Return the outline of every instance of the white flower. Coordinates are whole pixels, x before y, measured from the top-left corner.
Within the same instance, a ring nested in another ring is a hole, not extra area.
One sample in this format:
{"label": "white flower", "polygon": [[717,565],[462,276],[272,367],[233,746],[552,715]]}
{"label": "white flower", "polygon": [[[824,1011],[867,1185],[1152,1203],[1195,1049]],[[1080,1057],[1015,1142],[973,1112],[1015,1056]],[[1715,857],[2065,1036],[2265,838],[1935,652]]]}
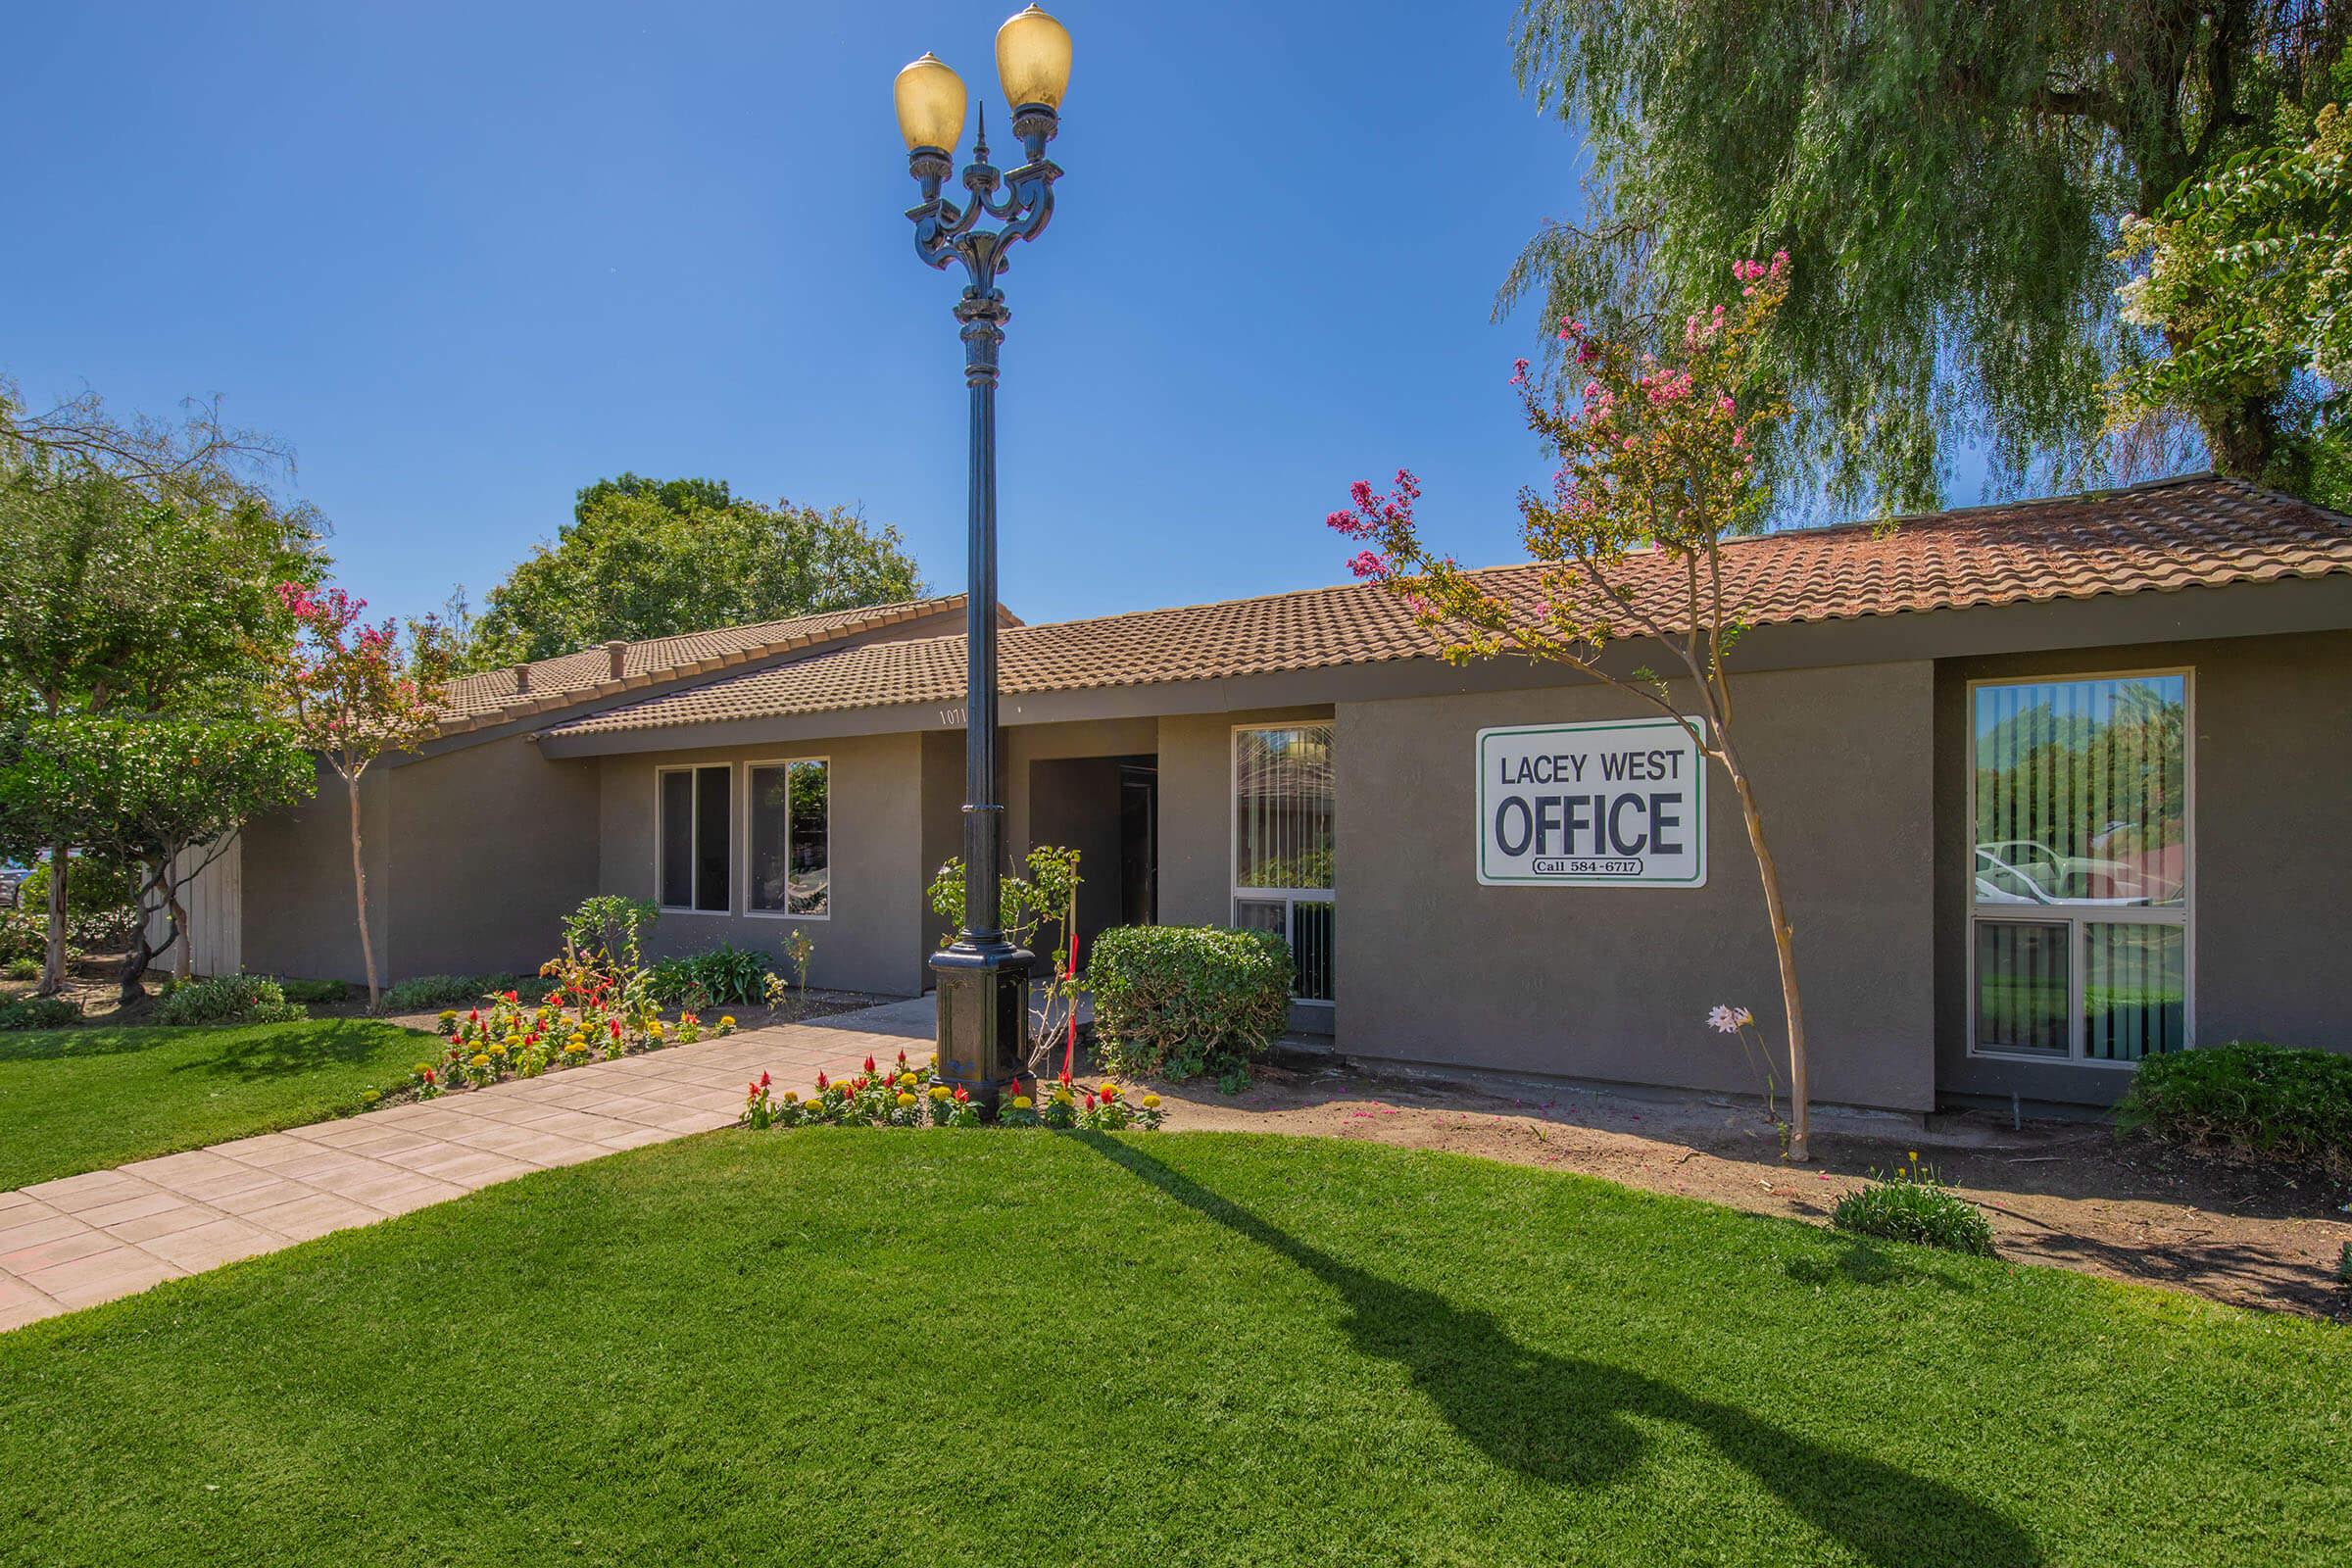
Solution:
{"label": "white flower", "polygon": [[1736,1010],[1729,1005],[1718,1004],[1708,1012],[1706,1022],[1716,1031],[1727,1034],[1736,1033],[1740,1026],[1743,1010]]}
{"label": "white flower", "polygon": [[1737,1024],[1742,1026],[1752,1026],[1755,1022],[1754,1016],[1749,1009],[1742,1007],[1738,1010],[1736,1018]]}

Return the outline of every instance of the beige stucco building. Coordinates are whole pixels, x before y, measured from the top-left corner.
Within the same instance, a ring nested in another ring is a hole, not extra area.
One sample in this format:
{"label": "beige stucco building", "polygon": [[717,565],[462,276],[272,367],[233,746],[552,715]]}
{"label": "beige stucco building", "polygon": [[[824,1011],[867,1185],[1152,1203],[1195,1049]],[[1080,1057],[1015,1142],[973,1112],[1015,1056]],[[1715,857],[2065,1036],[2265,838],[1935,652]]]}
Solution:
{"label": "beige stucco building", "polygon": [[[1734,657],[1740,731],[1792,905],[1819,1100],[1917,1111],[1968,1097],[2103,1103],[2143,1054],[2248,1036],[2352,1051],[2331,960],[2352,946],[2352,521],[2235,482],[2196,477],[2107,494],[1763,537],[1728,548],[1732,594],[1754,623]],[[1677,770],[1669,735],[1634,758],[1620,730],[1642,704],[1569,670],[1509,660],[1454,667],[1385,593],[1357,585],[1047,626],[1003,622],[1006,843],[1075,845],[1085,856],[1081,939],[1126,921],[1253,923],[1285,931],[1299,960],[1298,1026],[1330,1033],[1348,1054],[1728,1092],[1754,1087],[1739,1053],[1701,1021],[1718,1001],[1776,1021],[1779,988],[1753,862],[1729,790]],[[923,886],[957,846],[962,778],[961,600],[953,598],[601,649],[461,682],[438,740],[368,778],[365,807],[374,945],[388,975],[534,969],[554,949],[563,912],[600,891],[659,901],[658,953],[731,942],[770,953],[796,927],[815,941],[814,983],[903,996],[922,990],[938,926]],[[198,951],[261,973],[356,977],[360,966],[340,793],[250,827]],[[1491,575],[1505,594],[1528,590],[1528,567]]]}

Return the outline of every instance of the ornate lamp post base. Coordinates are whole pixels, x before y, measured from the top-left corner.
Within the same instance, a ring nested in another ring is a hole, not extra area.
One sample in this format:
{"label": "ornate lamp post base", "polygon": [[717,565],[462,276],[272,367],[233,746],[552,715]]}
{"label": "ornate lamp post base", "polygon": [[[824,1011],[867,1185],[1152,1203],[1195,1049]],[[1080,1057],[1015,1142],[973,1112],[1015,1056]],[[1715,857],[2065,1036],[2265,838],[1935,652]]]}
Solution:
{"label": "ornate lamp post base", "polygon": [[1035,959],[1028,952],[1004,943],[976,947],[958,943],[934,955],[930,962],[937,980],[936,1071],[941,1082],[964,1089],[973,1101],[993,1109],[1008,1092],[1023,1064],[1026,1053],[1029,981]]}

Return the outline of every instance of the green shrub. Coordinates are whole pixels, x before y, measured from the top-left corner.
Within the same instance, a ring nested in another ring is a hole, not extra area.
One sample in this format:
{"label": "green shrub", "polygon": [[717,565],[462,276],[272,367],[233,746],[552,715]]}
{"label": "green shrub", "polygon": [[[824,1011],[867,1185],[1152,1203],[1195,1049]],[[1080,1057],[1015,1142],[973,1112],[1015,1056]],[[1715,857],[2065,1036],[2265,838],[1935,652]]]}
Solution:
{"label": "green shrub", "polygon": [[45,911],[31,905],[20,903],[18,906],[0,909],[0,961],[13,965],[27,960],[33,962],[37,974],[45,948],[46,932]]}
{"label": "green shrub", "polygon": [[5,978],[15,981],[26,981],[38,979],[42,971],[42,962],[37,956],[24,956],[8,959],[5,965]]}
{"label": "green shrub", "polygon": [[172,988],[156,1005],[152,1021],[158,1025],[174,1026],[291,1022],[307,1017],[306,1007],[288,1001],[275,981],[264,976],[232,974],[195,980]]}
{"label": "green shrub", "polygon": [[339,1004],[349,1000],[353,988],[345,981],[332,979],[318,980],[281,979],[276,982],[287,1001],[306,1004],[328,1005]]}
{"label": "green shrub", "polygon": [[0,1031],[61,1028],[77,1023],[81,1016],[78,1006],[64,999],[56,997],[29,997],[12,1003],[0,1004]]}
{"label": "green shrub", "polygon": [[1095,1027],[1104,1065],[1112,1072],[1158,1075],[1179,1081],[1206,1072],[1230,1092],[1247,1084],[1249,1061],[1264,1054],[1286,1025],[1294,967],[1287,943],[1272,933],[1212,927],[1136,926],[1105,931],[1095,943],[1087,974],[1095,999]]}
{"label": "green shrub", "polygon": [[525,980],[504,972],[482,975],[428,975],[412,977],[382,990],[377,1010],[386,1013],[428,1011],[448,1007],[472,1007],[488,997],[514,991],[524,1001],[535,1003],[545,996],[546,984],[536,978]]}
{"label": "green shrub", "polygon": [[1984,1256],[1994,1255],[1990,1225],[1982,1211],[1936,1180],[1930,1168],[1921,1165],[1915,1173],[1907,1169],[1890,1179],[1876,1179],[1841,1198],[1833,1209],[1833,1222],[1838,1228],[1868,1236]]}
{"label": "green shrub", "polygon": [[763,1001],[772,969],[765,956],[722,942],[710,950],[662,960],[653,967],[649,979],[651,996],[662,1004],[695,1006],[734,1004],[750,1004]]}
{"label": "green shrub", "polygon": [[2239,1040],[2219,1046],[2152,1056],[2142,1061],[2117,1109],[2121,1126],[2175,1144],[2213,1149],[2234,1155],[2352,1181],[2352,1055]]}

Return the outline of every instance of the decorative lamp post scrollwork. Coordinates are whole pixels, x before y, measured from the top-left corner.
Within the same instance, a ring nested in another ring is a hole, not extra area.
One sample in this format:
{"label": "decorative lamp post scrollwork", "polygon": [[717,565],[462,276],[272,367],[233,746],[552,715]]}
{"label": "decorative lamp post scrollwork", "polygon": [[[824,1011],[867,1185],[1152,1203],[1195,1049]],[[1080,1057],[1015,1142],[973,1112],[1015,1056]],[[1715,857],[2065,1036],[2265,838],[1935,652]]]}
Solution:
{"label": "decorative lamp post scrollwork", "polygon": [[1059,23],[1033,4],[1004,24],[996,37],[996,60],[1024,162],[1003,173],[989,164],[983,113],[972,161],[961,172],[962,203],[942,194],[954,171],[950,150],[960,140],[967,98],[962,81],[929,52],[901,71],[893,87],[898,119],[922,200],[906,214],[914,224],[917,256],[937,270],[959,262],[967,279],[954,313],[961,327],[969,400],[966,769],[962,843],[966,881],[963,923],[955,941],[931,959],[937,979],[937,1068],[942,1079],[992,1105],[1023,1061],[1031,955],[1011,945],[999,925],[1003,806],[998,801],[998,731],[995,394],[1007,309],[998,282],[1013,243],[1036,240],[1052,218],[1058,168],[1044,155],[1054,134],[1071,63],[1071,38]]}

